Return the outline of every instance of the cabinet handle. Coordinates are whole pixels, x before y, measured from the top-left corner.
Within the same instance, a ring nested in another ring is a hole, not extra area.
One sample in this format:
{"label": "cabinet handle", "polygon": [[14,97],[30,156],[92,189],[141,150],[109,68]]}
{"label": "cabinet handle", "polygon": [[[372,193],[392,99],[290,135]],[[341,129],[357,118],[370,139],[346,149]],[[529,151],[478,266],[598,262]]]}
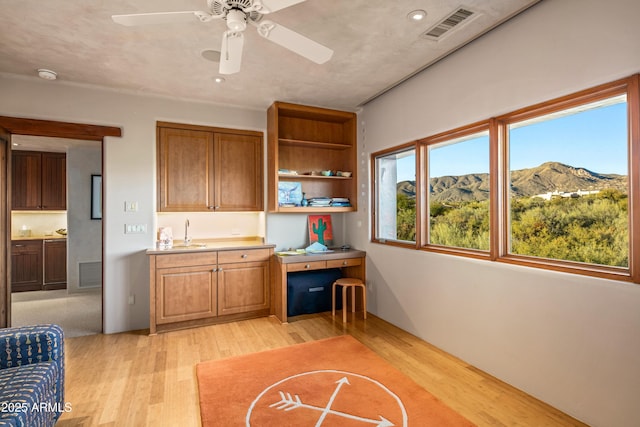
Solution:
{"label": "cabinet handle", "polygon": [[214,206],[214,209],[218,209],[221,207],[219,206]]}
{"label": "cabinet handle", "polygon": [[25,247],[25,245],[23,244],[17,244],[13,246],[17,247]]}
{"label": "cabinet handle", "polygon": [[346,261],[347,260],[343,261],[343,265],[345,266],[349,263]]}
{"label": "cabinet handle", "polygon": [[212,271],[212,272],[216,272],[219,270],[217,268],[213,268]]}
{"label": "cabinet handle", "polygon": [[213,206],[208,206],[207,208],[210,210],[214,210],[216,208]]}
{"label": "cabinet handle", "polygon": [[305,267],[306,269],[310,268],[310,264],[306,264]]}
{"label": "cabinet handle", "polygon": [[219,269],[218,267],[218,272],[222,272],[223,270],[223,269],[221,266]]}
{"label": "cabinet handle", "polygon": [[245,259],[249,256],[247,254],[243,254],[242,253],[241,258]]}

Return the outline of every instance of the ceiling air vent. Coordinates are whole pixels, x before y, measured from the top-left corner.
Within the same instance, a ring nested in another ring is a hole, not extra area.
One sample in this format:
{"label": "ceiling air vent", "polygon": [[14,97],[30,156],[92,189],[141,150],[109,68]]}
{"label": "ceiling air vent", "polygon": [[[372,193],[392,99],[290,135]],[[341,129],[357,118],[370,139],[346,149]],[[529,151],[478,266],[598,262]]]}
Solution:
{"label": "ceiling air vent", "polygon": [[439,22],[422,34],[422,37],[437,41],[442,39],[454,29],[462,25],[462,23],[467,22],[476,15],[476,13],[466,8],[461,7]]}

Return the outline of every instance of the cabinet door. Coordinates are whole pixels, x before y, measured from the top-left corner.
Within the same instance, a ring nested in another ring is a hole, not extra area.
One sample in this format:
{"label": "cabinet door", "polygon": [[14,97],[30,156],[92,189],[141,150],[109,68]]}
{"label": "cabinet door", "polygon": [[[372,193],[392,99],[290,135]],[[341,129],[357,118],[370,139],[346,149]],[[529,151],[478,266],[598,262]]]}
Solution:
{"label": "cabinet door", "polygon": [[258,136],[215,133],[215,211],[263,211],[263,140]]}
{"label": "cabinet door", "polygon": [[255,262],[228,264],[220,264],[218,271],[218,315],[224,315],[241,313],[269,309],[270,305],[269,300],[269,262]]}
{"label": "cabinet door", "polygon": [[41,187],[42,183],[41,166],[41,153],[37,152],[23,151],[12,151],[12,210],[37,210],[41,209]]}
{"label": "cabinet door", "polygon": [[213,133],[204,131],[169,128],[159,128],[158,135],[158,211],[205,211],[214,209],[213,188]]}
{"label": "cabinet door", "polygon": [[156,275],[156,324],[163,324],[215,317],[217,309],[216,270],[214,266],[199,266],[195,267],[182,267],[158,269]]}
{"label": "cabinet door", "polygon": [[11,256],[11,288],[13,292],[40,290],[42,289],[43,268],[42,253],[42,240],[31,240],[27,241],[14,241],[11,245],[12,249]]}
{"label": "cabinet door", "polygon": [[62,153],[42,153],[42,179],[41,208],[44,210],[66,210],[66,154]]}
{"label": "cabinet door", "polygon": [[[67,250],[66,239],[60,239],[56,240],[44,240],[44,283],[46,288],[47,285],[60,284],[66,284],[67,278]],[[57,286],[54,288],[64,288],[64,286]]]}

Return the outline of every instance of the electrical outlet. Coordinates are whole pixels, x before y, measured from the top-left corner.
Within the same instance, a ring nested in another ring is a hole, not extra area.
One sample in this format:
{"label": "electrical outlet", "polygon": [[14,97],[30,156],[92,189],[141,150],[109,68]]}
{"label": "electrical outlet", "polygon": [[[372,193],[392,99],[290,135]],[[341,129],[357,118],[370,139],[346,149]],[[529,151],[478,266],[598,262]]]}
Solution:
{"label": "electrical outlet", "polygon": [[130,305],[134,305],[135,303],[135,296],[136,295],[132,294],[130,296],[129,294],[128,300],[128,304]]}
{"label": "electrical outlet", "polygon": [[368,280],[366,284],[366,287],[369,292],[373,292],[374,290],[374,282],[370,280]]}

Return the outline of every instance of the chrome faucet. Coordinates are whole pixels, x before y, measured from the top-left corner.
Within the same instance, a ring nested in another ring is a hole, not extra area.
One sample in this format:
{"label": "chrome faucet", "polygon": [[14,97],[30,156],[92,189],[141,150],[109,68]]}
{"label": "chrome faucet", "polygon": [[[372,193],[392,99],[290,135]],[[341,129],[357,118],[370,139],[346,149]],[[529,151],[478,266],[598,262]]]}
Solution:
{"label": "chrome faucet", "polygon": [[188,217],[185,221],[185,229],[184,244],[185,246],[189,246],[192,240],[192,239],[188,234],[188,229],[190,225],[190,223]]}

